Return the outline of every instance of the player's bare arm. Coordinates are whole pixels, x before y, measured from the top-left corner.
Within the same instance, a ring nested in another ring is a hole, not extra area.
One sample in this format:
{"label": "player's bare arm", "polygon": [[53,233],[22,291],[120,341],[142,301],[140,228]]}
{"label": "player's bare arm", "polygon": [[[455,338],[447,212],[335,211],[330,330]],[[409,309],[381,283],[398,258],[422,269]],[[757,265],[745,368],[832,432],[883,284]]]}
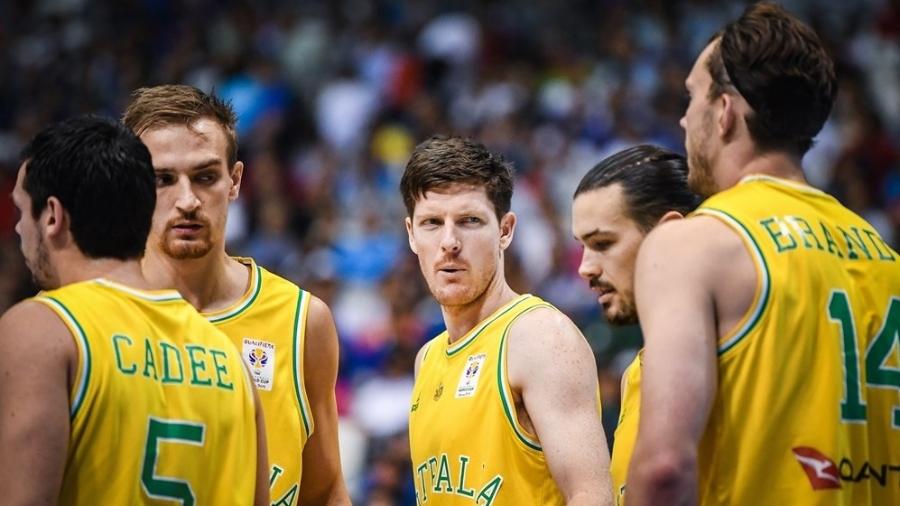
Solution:
{"label": "player's bare arm", "polygon": [[256,485],[254,501],[254,506],[270,506],[269,468],[265,421],[264,415],[258,392],[246,368],[243,373],[248,375],[248,382],[253,392],[254,400],[256,427],[257,458],[256,477]]}
{"label": "player's bare arm", "polygon": [[50,505],[57,503],[66,460],[69,432],[69,393],[73,374],[77,365],[75,344],[67,327],[51,310],[36,302],[26,301],[10,309],[0,320],[0,487],[3,504],[13,506]]}
{"label": "player's bare arm", "polygon": [[325,303],[314,296],[310,303],[304,365],[304,379],[316,428],[303,450],[303,475],[300,490],[300,505],[350,505],[350,498],[343,479],[340,460],[337,429],[338,421],[335,394],[339,354],[337,333],[331,312]]}
{"label": "player's bare arm", "polygon": [[668,223],[656,229],[647,236],[638,255],[635,283],[636,300],[645,342],[639,429],[626,492],[628,504],[695,504],[697,500],[697,464],[698,446],[711,411],[717,388],[717,340],[738,322],[752,300],[756,274],[750,258],[739,237],[724,224],[712,217],[697,217]]}
{"label": "player's bare arm", "polygon": [[609,475],[609,453],[601,422],[598,401],[598,378],[593,354],[587,342],[572,322],[559,312],[548,308],[538,308],[519,317],[510,328],[507,363],[509,380],[514,392],[517,412],[520,422],[537,436],[542,446],[550,472],[569,505],[612,504],[611,487]]}

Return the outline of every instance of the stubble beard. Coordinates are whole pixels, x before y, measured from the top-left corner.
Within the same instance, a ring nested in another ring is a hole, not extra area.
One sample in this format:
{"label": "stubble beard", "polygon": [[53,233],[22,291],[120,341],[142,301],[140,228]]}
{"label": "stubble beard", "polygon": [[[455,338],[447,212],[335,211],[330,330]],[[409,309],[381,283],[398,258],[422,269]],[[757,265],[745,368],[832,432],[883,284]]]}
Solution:
{"label": "stubble beard", "polygon": [[31,275],[33,283],[44,290],[48,290],[58,288],[54,282],[48,252],[45,244],[43,238],[39,236],[33,261],[26,256],[25,261]]}
{"label": "stubble beard", "polygon": [[192,241],[181,241],[174,239],[170,239],[164,236],[159,239],[158,244],[159,249],[167,256],[176,260],[186,260],[204,258],[212,249],[212,242],[209,237],[205,237]]}
{"label": "stubble beard", "polygon": [[688,143],[688,185],[691,190],[705,198],[713,195],[719,191],[713,174],[712,164],[710,160],[710,150],[709,145],[712,134],[712,118],[711,114],[704,117],[699,139],[691,139]]}
{"label": "stubble beard", "polygon": [[604,309],[604,315],[608,324],[615,326],[621,326],[634,324],[638,323],[638,316],[636,306],[633,297],[622,292],[622,296],[619,300],[619,306],[618,310],[614,311],[612,305],[609,310]]}

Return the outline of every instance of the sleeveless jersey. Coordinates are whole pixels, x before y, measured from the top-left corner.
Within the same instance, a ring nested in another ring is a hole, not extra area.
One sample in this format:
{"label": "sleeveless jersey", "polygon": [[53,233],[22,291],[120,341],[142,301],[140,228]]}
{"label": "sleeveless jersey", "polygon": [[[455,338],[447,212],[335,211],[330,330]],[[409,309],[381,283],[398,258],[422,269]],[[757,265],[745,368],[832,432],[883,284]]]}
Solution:
{"label": "sleeveless jersey", "polygon": [[506,371],[507,333],[515,318],[535,308],[551,306],[537,297],[525,294],[519,296],[499,309],[454,343],[449,345],[446,331],[427,343],[414,388],[409,420],[409,436],[417,503],[421,505],[517,505],[530,504],[553,505],[564,504],[564,498],[551,476],[539,440],[520,425]]}
{"label": "sleeveless jersey", "polygon": [[67,505],[127,504],[172,505],[253,504],[256,474],[247,468],[256,461],[256,419],[251,384],[237,349],[175,291],[142,291],[97,278],[41,293],[32,299],[51,308],[68,327],[76,346],[78,359],[70,399],[70,434],[67,458],[59,501]]}
{"label": "sleeveless jersey", "polygon": [[623,376],[620,414],[615,433],[612,450],[610,469],[613,486],[613,491],[617,506],[621,506],[624,502],[627,472],[633,452],[638,430],[640,401],[640,383],[642,368],[642,357],[643,349],[627,368]]}
{"label": "sleeveless jersey", "polygon": [[839,505],[900,504],[900,259],[870,225],[827,194],[798,183],[759,175],[744,178],[738,185],[706,200],[695,214],[715,217],[733,229],[743,240],[758,270],[758,287],[749,311],[733,330],[718,340],[718,389],[698,453],[698,493],[702,504],[758,505],[763,504]]}
{"label": "sleeveless jersey", "polygon": [[260,267],[251,258],[235,258],[251,270],[250,286],[244,296],[231,306],[223,310],[204,314],[216,327],[225,333],[240,350],[256,385],[265,416],[268,457],[270,465],[270,494],[273,506],[292,506],[297,504],[302,474],[302,457],[304,446],[313,432],[314,427],[303,379],[303,368],[307,317],[311,295],[294,284]]}

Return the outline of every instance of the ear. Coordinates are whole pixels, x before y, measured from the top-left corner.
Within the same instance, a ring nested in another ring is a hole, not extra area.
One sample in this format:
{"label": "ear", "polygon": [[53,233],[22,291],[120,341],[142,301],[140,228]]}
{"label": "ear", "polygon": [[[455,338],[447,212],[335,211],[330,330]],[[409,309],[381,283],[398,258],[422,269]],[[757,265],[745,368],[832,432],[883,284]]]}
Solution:
{"label": "ear", "polygon": [[737,105],[734,97],[729,93],[722,93],[719,98],[721,105],[721,110],[718,119],[717,125],[718,133],[721,138],[726,138],[730,137],[734,130],[738,119]]}
{"label": "ear", "polygon": [[45,209],[43,210],[39,219],[45,234],[48,240],[58,239],[69,231],[69,225],[68,214],[57,197],[52,196],[47,199],[47,203]]}
{"label": "ear", "polygon": [[510,244],[513,238],[517,219],[516,214],[510,211],[503,216],[500,221],[500,244],[501,250],[505,250]]}
{"label": "ear", "polygon": [[409,246],[411,250],[414,254],[418,255],[417,249],[415,244],[412,225],[411,217],[405,217],[405,223],[406,229],[408,236],[408,240]]}
{"label": "ear", "polygon": [[242,180],[242,175],[244,166],[242,161],[237,161],[231,171],[230,176],[232,182],[231,187],[229,191],[229,200],[234,201],[238,197],[241,184]]}
{"label": "ear", "polygon": [[657,226],[666,222],[676,220],[683,219],[684,215],[677,211],[672,210],[665,213],[658,221],[656,225]]}

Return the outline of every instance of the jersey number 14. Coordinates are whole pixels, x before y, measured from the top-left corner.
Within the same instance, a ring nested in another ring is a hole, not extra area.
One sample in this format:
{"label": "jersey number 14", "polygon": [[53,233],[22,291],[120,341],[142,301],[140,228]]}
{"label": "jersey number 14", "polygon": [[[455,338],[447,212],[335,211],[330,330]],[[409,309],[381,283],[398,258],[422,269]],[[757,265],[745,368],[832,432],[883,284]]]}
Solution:
{"label": "jersey number 14", "polygon": [[[831,295],[828,307],[829,316],[831,320],[840,324],[843,352],[845,388],[845,396],[841,404],[841,414],[843,421],[861,423],[867,422],[867,406],[863,399],[858,356],[857,334],[849,299],[846,292],[836,289]],[[900,297],[891,297],[880,329],[865,351],[864,369],[866,385],[871,388],[900,389],[900,369],[885,365],[895,347],[895,342],[900,341]],[[893,416],[893,427],[900,430],[900,407],[894,407]]]}

